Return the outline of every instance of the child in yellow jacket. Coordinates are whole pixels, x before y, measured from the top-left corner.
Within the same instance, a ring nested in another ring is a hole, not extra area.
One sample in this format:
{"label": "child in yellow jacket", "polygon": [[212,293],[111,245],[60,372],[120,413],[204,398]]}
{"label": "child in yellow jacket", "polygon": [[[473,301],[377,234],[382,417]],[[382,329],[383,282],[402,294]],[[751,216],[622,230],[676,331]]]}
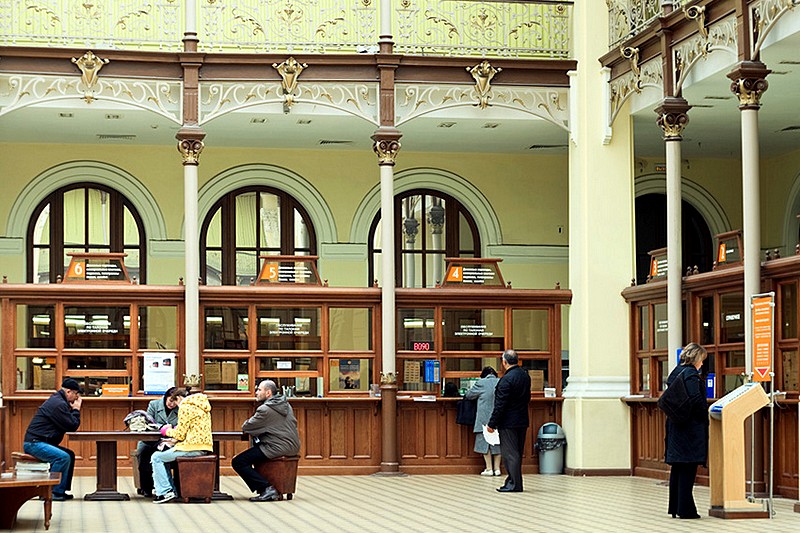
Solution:
{"label": "child in yellow jacket", "polygon": [[211,406],[206,395],[201,393],[195,393],[179,400],[178,423],[176,427],[166,425],[161,428],[161,434],[171,439],[175,442],[173,447],[154,453],[151,458],[155,491],[154,503],[164,503],[177,498],[174,483],[165,463],[176,460],[180,456],[193,456],[202,455],[213,450],[213,443],[211,427]]}

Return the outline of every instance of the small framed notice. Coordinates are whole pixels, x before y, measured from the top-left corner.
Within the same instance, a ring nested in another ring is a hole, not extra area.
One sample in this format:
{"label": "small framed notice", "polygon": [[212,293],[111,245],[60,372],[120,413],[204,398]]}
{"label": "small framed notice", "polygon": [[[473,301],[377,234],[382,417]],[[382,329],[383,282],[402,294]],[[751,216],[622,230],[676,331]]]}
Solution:
{"label": "small framed notice", "polygon": [[99,283],[110,282],[120,282],[129,283],[130,279],[124,263],[125,253],[69,253],[71,260],[64,278],[64,282],[95,282]]}
{"label": "small framed notice", "polygon": [[499,268],[499,263],[503,260],[496,258],[446,258],[445,278],[442,282],[441,286],[458,287],[504,287],[505,283]]}
{"label": "small framed notice", "polygon": [[258,284],[290,284],[321,285],[318,273],[316,267],[317,256],[279,256],[265,255],[260,257],[263,262],[257,281]]}

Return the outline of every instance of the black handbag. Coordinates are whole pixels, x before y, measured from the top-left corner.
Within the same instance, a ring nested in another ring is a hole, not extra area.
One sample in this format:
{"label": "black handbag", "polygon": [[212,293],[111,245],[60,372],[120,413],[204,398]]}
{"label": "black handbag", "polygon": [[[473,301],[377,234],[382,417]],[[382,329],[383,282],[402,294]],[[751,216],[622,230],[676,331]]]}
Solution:
{"label": "black handbag", "polygon": [[460,425],[464,425],[472,427],[474,426],[476,420],[477,410],[477,400],[473,400],[461,399],[456,402],[456,408],[457,412],[456,417],[456,423]]}
{"label": "black handbag", "polygon": [[678,424],[682,424],[689,421],[692,417],[693,413],[693,399],[689,394],[686,383],[686,371],[684,368],[675,378],[658,399],[658,407],[664,412],[671,422]]}

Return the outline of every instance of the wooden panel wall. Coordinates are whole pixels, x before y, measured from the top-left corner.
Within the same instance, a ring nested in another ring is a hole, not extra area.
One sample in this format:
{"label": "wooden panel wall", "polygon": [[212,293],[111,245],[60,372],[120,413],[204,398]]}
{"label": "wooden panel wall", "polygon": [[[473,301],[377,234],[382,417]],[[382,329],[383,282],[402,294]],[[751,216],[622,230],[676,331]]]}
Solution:
{"label": "wooden panel wall", "polygon": [[[291,402],[298,421],[301,440],[301,474],[353,474],[378,472],[380,465],[380,435],[381,419],[378,401],[363,400],[333,401],[316,400]],[[123,419],[132,410],[145,408],[151,398],[131,399],[89,399],[83,402],[80,431],[125,429]],[[21,451],[25,431],[43,398],[14,399],[8,402],[8,438],[2,439],[9,451]],[[243,421],[252,415],[255,408],[254,401],[212,398],[212,428],[216,431],[239,431]],[[81,475],[95,475],[96,445],[90,442],[72,442],[67,437],[62,443],[76,452],[76,474]],[[223,474],[234,474],[230,466],[231,457],[250,446],[247,442],[224,441],[219,445]],[[136,443],[132,441],[118,444],[118,466],[122,475],[130,475],[130,452],[136,448]]]}
{"label": "wooden panel wall", "polygon": [[[456,424],[456,409],[454,401],[420,402],[401,400],[398,404],[398,435],[401,470],[410,473],[479,473],[484,467],[482,456],[473,451],[474,443],[474,434],[471,427]],[[536,400],[531,403],[529,408],[531,424],[526,442],[526,447],[523,457],[523,472],[534,473],[538,472],[538,455],[534,450],[535,439],[539,429],[545,422],[561,423],[561,405],[559,401]]]}
{"label": "wooden panel wall", "polygon": [[[632,459],[634,475],[659,479],[669,479],[669,466],[664,463],[665,415],[658,408],[654,399],[638,402],[630,402],[632,435]],[[798,410],[796,401],[775,409],[774,461],[774,494],[798,500],[798,473],[800,469],[798,462]],[[767,491],[765,482],[768,478],[768,423],[769,410],[761,410],[757,426],[761,428],[759,440],[764,444],[758,452],[756,471],[756,491]],[[700,467],[697,482],[704,485],[708,485],[708,469]]]}

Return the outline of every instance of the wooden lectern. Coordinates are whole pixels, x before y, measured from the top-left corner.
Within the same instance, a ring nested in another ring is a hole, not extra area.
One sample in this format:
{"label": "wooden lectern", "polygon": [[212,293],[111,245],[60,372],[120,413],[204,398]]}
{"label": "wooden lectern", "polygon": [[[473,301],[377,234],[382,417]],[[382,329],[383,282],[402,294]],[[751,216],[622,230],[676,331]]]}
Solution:
{"label": "wooden lectern", "polygon": [[709,408],[710,420],[709,467],[710,491],[710,516],[721,518],[769,518],[769,514],[762,504],[748,501],[745,496],[745,447],[744,422],[747,417],[769,404],[769,398],[759,383],[747,383],[731,392],[716,402]]}

